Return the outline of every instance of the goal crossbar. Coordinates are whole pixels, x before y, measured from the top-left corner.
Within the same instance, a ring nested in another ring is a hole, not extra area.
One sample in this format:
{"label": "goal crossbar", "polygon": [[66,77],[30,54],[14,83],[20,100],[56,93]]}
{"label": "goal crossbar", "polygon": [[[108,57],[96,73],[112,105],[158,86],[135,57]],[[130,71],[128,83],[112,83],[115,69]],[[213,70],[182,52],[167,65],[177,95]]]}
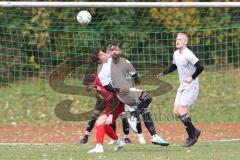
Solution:
{"label": "goal crossbar", "polygon": [[240,2],[37,2],[17,1],[19,2],[11,1],[3,1],[1,2],[0,3],[0,7],[4,7],[8,8],[13,7],[24,7],[22,8],[29,7],[84,7],[105,8],[114,8],[118,7],[123,8],[141,8],[162,7],[177,7],[186,8],[193,7],[197,8],[206,7],[240,7]]}

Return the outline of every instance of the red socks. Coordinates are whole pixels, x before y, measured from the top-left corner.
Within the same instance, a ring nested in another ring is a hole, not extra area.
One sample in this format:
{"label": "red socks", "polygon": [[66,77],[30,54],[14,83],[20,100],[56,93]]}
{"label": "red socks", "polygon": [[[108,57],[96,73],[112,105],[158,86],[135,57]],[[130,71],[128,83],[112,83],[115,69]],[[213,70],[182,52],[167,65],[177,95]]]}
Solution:
{"label": "red socks", "polygon": [[114,132],[114,131],[110,125],[106,125],[104,126],[106,134],[111,138],[111,139],[116,140],[118,139],[118,135],[117,137],[116,132]]}
{"label": "red socks", "polygon": [[99,125],[95,128],[97,129],[96,134],[96,143],[104,144],[103,143],[103,142],[105,134],[106,133],[111,139],[116,140],[118,139],[118,137],[110,125],[103,125],[105,126],[101,125]]}
{"label": "red socks", "polygon": [[105,129],[103,125],[99,125],[95,128],[97,129],[96,134],[96,143],[100,143],[103,144],[103,142],[105,134]]}

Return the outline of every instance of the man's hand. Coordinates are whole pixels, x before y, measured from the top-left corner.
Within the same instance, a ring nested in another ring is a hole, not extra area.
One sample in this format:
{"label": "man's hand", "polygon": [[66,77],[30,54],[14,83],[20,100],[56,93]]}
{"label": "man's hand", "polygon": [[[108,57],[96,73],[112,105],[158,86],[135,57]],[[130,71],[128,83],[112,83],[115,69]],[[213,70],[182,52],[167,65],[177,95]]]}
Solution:
{"label": "man's hand", "polygon": [[106,120],[106,124],[112,124],[113,119],[113,115],[111,113]]}
{"label": "man's hand", "polygon": [[157,79],[161,79],[163,77],[163,73],[160,73],[157,75]]}
{"label": "man's hand", "polygon": [[185,83],[186,81],[189,85],[193,80],[192,76],[190,76],[186,78],[185,81]]}
{"label": "man's hand", "polygon": [[123,94],[121,95],[126,94],[129,92],[129,88],[120,88],[119,93],[119,94]]}

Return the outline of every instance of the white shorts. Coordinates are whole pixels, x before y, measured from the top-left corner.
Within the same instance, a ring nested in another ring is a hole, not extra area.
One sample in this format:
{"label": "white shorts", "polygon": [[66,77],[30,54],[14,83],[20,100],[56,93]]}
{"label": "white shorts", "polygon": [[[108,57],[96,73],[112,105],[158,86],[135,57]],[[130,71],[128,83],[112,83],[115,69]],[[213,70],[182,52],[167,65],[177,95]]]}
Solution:
{"label": "white shorts", "polygon": [[118,99],[121,101],[125,104],[126,104],[130,106],[136,106],[140,101],[139,99],[143,92],[144,91],[134,88],[129,88],[129,92],[126,94],[117,94]]}
{"label": "white shorts", "polygon": [[189,108],[193,108],[192,107],[198,96],[199,92],[199,86],[194,86],[184,89],[179,88],[177,92],[174,105],[176,106],[179,105],[184,106]]}

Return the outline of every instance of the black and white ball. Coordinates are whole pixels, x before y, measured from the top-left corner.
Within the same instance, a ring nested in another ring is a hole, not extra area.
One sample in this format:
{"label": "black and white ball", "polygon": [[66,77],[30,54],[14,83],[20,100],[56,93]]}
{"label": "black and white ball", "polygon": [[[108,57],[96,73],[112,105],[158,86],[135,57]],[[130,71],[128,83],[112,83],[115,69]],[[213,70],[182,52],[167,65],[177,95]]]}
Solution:
{"label": "black and white ball", "polygon": [[77,21],[81,24],[86,24],[90,23],[91,19],[91,15],[88,11],[84,10],[80,11],[77,15]]}

